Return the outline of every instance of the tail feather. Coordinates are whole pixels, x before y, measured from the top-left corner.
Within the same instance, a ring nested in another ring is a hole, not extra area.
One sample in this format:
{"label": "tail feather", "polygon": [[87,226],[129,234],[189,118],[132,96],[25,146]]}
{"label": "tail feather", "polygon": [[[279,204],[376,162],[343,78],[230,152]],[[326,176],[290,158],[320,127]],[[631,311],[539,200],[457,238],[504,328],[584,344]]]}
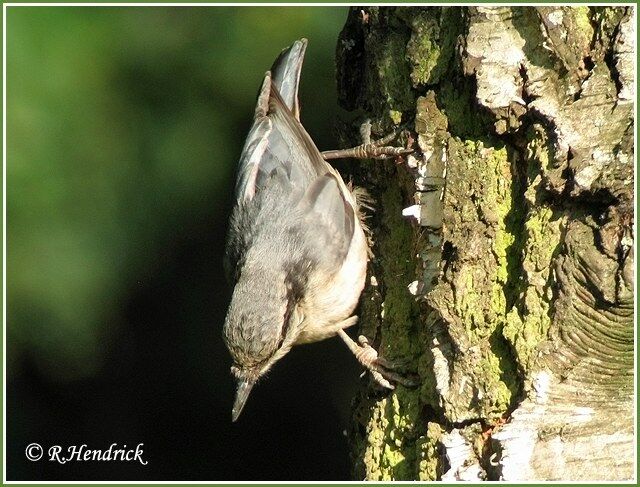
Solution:
{"label": "tail feather", "polygon": [[302,66],[308,41],[304,38],[294,42],[292,46],[282,51],[273,64],[271,70],[273,84],[281,96],[284,102],[293,114],[297,120],[299,120],[300,110],[298,98],[298,91]]}

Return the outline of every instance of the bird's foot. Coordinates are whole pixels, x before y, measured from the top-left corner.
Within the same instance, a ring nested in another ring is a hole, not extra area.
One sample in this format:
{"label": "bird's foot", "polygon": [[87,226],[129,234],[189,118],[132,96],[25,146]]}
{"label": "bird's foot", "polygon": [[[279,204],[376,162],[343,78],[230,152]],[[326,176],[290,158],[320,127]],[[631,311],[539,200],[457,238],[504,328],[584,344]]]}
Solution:
{"label": "bird's foot", "polygon": [[393,132],[382,138],[374,141],[371,140],[371,124],[370,120],[366,120],[360,127],[360,132],[363,143],[361,145],[348,149],[325,151],[321,153],[325,160],[341,158],[374,159],[384,159],[408,154],[414,151],[410,148],[390,146],[387,145],[398,137],[399,132]]}
{"label": "bird's foot", "polygon": [[370,344],[368,339],[364,336],[359,336],[357,343],[350,338],[342,329],[340,335],[356,358],[364,367],[368,369],[375,381],[381,386],[391,390],[395,389],[394,383],[399,383],[408,387],[414,387],[418,385],[417,382],[394,371],[396,365],[389,361],[379,356],[378,352]]}

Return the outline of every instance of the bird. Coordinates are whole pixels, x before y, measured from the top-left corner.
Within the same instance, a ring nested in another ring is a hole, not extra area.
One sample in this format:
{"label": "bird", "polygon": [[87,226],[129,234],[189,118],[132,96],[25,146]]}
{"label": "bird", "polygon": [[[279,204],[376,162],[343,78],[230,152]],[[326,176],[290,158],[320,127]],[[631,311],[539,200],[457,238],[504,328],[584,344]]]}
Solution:
{"label": "bird", "polygon": [[328,160],[341,157],[385,157],[407,153],[408,149],[386,146],[389,137],[351,149],[320,152],[300,121],[299,86],[302,66],[308,42],[304,37],[282,51],[264,77],[259,93],[252,124],[239,160],[234,203],[230,218],[225,251],[225,269],[234,288],[223,328],[223,338],[233,360],[231,371],[238,384],[232,411],[232,422],[238,419],[254,386],[261,377],[294,346],[323,340],[338,334],[358,359],[382,386],[393,389],[392,380],[401,380],[363,336],[356,343],[344,330],[358,322],[354,312],[365,283],[369,250],[363,220],[363,203],[357,190],[348,185]]}

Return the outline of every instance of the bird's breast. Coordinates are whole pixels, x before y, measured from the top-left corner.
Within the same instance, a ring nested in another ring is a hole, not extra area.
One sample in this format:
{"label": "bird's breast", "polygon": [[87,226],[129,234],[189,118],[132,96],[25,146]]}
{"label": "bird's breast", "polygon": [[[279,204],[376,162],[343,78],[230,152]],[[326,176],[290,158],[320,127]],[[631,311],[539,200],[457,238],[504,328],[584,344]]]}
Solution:
{"label": "bird's breast", "polygon": [[351,316],[358,303],[365,282],[368,256],[368,250],[365,236],[361,226],[357,223],[348,253],[341,267],[330,279],[322,282],[321,278],[312,288],[314,290],[305,297],[303,313],[305,317],[303,328],[296,342],[298,344],[320,341],[334,335],[337,331],[335,325]]}

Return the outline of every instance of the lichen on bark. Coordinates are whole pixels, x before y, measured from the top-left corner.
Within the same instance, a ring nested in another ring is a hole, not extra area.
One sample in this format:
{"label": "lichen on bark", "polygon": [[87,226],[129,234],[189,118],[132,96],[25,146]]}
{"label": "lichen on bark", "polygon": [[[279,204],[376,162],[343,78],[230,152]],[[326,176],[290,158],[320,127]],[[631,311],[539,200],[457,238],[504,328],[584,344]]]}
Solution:
{"label": "lichen on bark", "polygon": [[374,254],[360,312],[362,333],[374,339],[382,356],[396,364],[398,371],[416,379],[417,387],[398,386],[392,393],[367,386],[356,397],[352,432],[355,478],[375,480],[496,479],[627,479],[632,473],[632,446],[633,290],[633,71],[628,69],[635,49],[630,7],[352,7],[337,46],[339,100],[346,110],[363,109],[378,135],[404,130],[400,140],[417,150],[400,164],[377,161],[352,165],[354,182],[368,189],[376,204],[370,220]]}

